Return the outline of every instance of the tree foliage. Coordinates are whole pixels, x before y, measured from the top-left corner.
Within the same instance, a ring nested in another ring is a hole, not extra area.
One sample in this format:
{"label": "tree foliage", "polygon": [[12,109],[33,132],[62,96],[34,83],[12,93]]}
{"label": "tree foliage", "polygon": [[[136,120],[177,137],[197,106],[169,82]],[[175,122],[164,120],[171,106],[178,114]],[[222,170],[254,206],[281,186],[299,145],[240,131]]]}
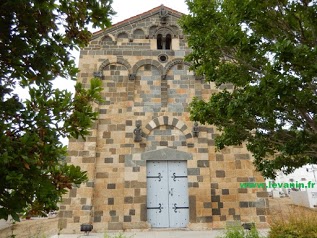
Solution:
{"label": "tree foliage", "polygon": [[248,150],[254,154],[256,167],[265,177],[275,177],[277,169],[288,173],[306,164],[317,164],[317,47],[317,2],[306,0],[270,0],[266,1],[250,0],[187,0],[190,14],[182,19],[182,26],[188,37],[188,42],[193,51],[187,56],[187,60],[193,62],[193,67],[197,74],[204,75],[207,82],[213,83],[217,86],[223,85],[232,87],[232,89],[223,90],[211,95],[208,102],[195,97],[190,106],[191,119],[196,121],[215,125],[222,133],[216,140],[217,147],[221,149],[230,145],[239,145],[246,141]]}
{"label": "tree foliage", "polygon": [[[0,131],[0,218],[7,219],[10,214],[15,220],[19,220],[19,214],[27,208],[34,212],[49,211],[56,208],[63,194],[74,186],[80,184],[87,179],[86,172],[81,171],[79,167],[63,163],[66,155],[66,147],[60,142],[59,137],[82,137],[88,134],[88,129],[97,116],[92,107],[92,102],[100,102],[101,81],[92,79],[90,88],[86,89],[80,84],[75,85],[75,97],[68,91],[54,88],[52,83],[56,77],[70,78],[74,80],[78,71],[69,50],[87,45],[91,36],[87,25],[91,23],[96,27],[110,26],[110,16],[114,14],[111,6],[112,0],[87,0],[83,1],[63,0],[56,1],[52,0],[43,1],[39,0],[2,0],[0,6]],[[16,90],[17,86],[29,91],[29,99],[21,99]]]}

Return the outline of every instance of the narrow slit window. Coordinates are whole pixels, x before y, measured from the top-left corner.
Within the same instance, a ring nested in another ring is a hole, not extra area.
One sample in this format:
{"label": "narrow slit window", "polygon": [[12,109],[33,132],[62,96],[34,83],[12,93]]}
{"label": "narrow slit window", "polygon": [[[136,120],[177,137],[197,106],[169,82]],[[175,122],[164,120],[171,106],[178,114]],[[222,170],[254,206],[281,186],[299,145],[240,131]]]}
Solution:
{"label": "narrow slit window", "polygon": [[172,35],[168,34],[166,36],[166,50],[170,50],[171,48],[171,42],[172,38],[171,40],[171,36]]}
{"label": "narrow slit window", "polygon": [[163,39],[163,38],[161,34],[160,34],[158,35],[157,36],[157,49],[163,49],[163,43],[162,45],[163,41],[162,43]]}

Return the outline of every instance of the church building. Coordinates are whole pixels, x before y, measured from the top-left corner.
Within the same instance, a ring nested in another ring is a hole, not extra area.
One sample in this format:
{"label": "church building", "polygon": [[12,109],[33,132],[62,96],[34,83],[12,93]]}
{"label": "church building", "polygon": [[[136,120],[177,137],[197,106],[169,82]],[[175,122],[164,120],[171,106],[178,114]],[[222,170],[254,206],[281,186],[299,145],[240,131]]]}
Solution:
{"label": "church building", "polygon": [[108,230],[118,230],[164,228],[210,229],[222,228],[231,223],[246,223],[253,222],[261,228],[267,225],[268,206],[267,193],[263,188],[241,188],[240,184],[247,182],[264,182],[263,177],[255,169],[252,163],[253,158],[244,146],[229,147],[217,152],[214,141],[219,132],[212,126],[204,125],[191,121],[188,108],[193,97],[208,99],[211,94],[223,89],[217,87],[212,83],[207,83],[190,70],[191,63],[184,61],[184,57],[191,51],[186,42],[186,38],[178,23],[183,14],[163,5],[118,23],[107,29],[94,33],[89,45],[80,51],[78,82],[89,88],[89,80],[95,76],[103,81],[103,103],[93,105],[99,116],[86,140],[70,139],[68,162],[79,166],[87,172],[89,181],[65,195],[60,208],[59,227],[62,233],[78,233],[81,224],[92,223],[94,232],[104,232]]}

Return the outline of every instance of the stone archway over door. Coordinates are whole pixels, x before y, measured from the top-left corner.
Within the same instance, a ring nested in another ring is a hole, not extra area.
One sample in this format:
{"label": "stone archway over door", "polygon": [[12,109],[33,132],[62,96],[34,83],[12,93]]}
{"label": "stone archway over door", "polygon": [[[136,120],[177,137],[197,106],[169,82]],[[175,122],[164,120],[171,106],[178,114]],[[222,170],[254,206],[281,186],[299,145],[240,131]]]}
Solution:
{"label": "stone archway over door", "polygon": [[170,228],[186,227],[189,221],[188,181],[187,176],[187,161],[147,161],[147,212],[148,222],[154,227],[172,227]]}

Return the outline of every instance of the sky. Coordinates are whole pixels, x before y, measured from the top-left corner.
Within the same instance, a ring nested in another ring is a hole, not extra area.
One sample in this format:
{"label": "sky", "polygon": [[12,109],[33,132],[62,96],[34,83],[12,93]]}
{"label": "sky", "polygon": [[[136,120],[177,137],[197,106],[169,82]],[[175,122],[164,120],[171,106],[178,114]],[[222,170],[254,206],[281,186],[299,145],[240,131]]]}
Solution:
{"label": "sky", "polygon": [[[119,22],[134,16],[150,10],[159,6],[163,4],[163,5],[185,14],[188,13],[188,8],[184,0],[113,0],[112,6],[114,10],[117,14],[112,17],[112,24],[115,24]],[[67,89],[73,92],[74,82],[63,79],[56,79],[55,85],[61,89]],[[79,51],[73,51],[72,55],[74,56],[77,64],[78,64],[79,55]],[[93,29],[90,31],[94,32],[98,31],[98,29]]]}
{"label": "sky", "polygon": [[147,11],[159,6],[163,4],[163,5],[183,13],[188,13],[187,4],[186,6],[185,0],[113,0],[113,4],[112,5],[113,9],[117,12],[117,15],[113,17],[113,23],[117,23],[118,22],[139,14]]}

